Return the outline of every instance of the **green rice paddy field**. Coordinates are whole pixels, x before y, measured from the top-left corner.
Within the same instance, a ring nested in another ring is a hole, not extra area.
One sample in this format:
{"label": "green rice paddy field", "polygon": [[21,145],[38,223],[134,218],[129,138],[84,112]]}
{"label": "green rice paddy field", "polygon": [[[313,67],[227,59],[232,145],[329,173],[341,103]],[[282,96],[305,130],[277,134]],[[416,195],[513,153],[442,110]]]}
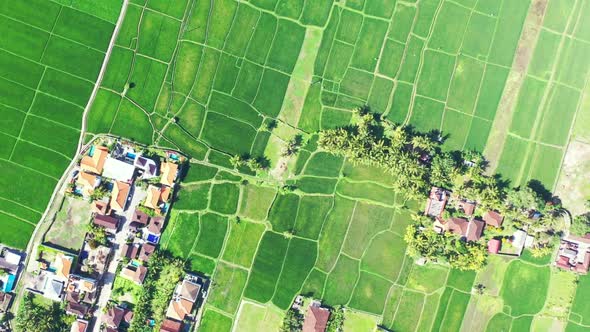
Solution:
{"label": "green rice paddy field", "polygon": [[[336,1],[304,0],[179,0],[175,1],[131,0],[95,102],[88,115],[88,139],[92,134],[111,133],[144,143],[179,149],[193,157],[162,240],[162,246],[187,261],[191,269],[212,276],[213,284],[200,328],[204,331],[276,331],[293,297],[301,292],[321,299],[328,305],[347,304],[346,331],[373,331],[377,323],[396,331],[580,331],[590,328],[590,309],[583,300],[590,291],[590,280],[555,271],[547,260],[526,259],[507,261],[494,257],[484,272],[462,273],[440,266],[417,266],[406,256],[403,234],[411,213],[423,203],[408,201],[390,187],[390,176],[376,169],[356,166],[318,150],[313,139],[295,157],[285,161],[287,169],[256,178],[247,170],[234,171],[229,160],[234,153],[269,157],[273,169],[279,162],[281,149],[294,135],[350,124],[353,107],[365,105],[393,121],[410,124],[422,131],[439,130],[446,138],[444,149],[475,149],[493,157],[494,169],[516,186],[535,178],[551,190],[554,186],[582,98],[588,94],[590,39],[590,2],[579,0],[344,0]],[[76,148],[81,116],[118,14],[110,8],[87,10],[89,2],[73,1],[66,4],[37,0],[34,5],[58,8],[53,20],[28,6],[0,5],[0,19],[15,26],[1,42],[0,83],[6,85],[0,101],[6,123],[0,131],[7,143],[0,150],[0,224],[23,232],[0,234],[0,240],[23,248],[56,182]],[[295,184],[298,189],[289,193],[276,190],[276,178]],[[483,295],[472,294],[472,285],[480,283],[486,287]],[[74,29],[69,25],[92,24],[93,29]]]}
{"label": "green rice paddy field", "polygon": [[123,1],[111,0],[98,2],[86,0],[32,0],[28,1],[5,1],[0,4],[0,19],[3,37],[0,41],[0,225],[0,242],[19,248],[25,248],[36,225],[45,209],[58,180],[73,157],[78,143],[83,112],[95,83]]}

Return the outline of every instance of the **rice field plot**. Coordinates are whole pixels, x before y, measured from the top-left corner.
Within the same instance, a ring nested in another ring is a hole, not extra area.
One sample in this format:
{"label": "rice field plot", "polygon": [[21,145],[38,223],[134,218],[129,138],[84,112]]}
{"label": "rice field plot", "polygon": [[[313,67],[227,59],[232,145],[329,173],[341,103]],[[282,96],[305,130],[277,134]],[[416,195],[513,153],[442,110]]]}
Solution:
{"label": "rice field plot", "polygon": [[[407,202],[390,187],[391,175],[366,167],[350,165],[345,160],[317,150],[317,129],[349,125],[354,107],[365,105],[395,122],[411,124],[421,131],[441,131],[446,138],[445,149],[473,149],[484,152],[502,99],[527,12],[532,1],[419,1],[414,4],[373,0],[353,1],[214,0],[206,1],[185,0],[168,9],[148,2],[146,6],[131,4],[103,85],[88,119],[91,133],[108,132],[135,138],[140,141],[179,149],[194,157],[192,169],[186,176],[173,209],[179,214],[195,215],[190,235],[181,239],[184,219],[173,218],[162,239],[164,246],[185,259],[191,268],[231,286],[214,288],[203,321],[207,329],[277,330],[284,310],[298,293],[312,294],[331,305],[343,304],[351,308],[344,330],[373,331],[377,322],[395,330],[458,331],[463,328],[474,282],[485,282],[496,305],[511,291],[507,285],[523,281],[517,273],[505,273],[510,264],[498,262],[499,270],[486,276],[452,271],[442,266],[419,266],[405,256],[404,231],[416,202]],[[576,112],[576,99],[581,89],[579,80],[564,64],[572,61],[577,71],[585,73],[583,31],[578,24],[561,29],[572,33],[562,36],[553,30],[564,25],[558,9],[549,28],[542,28],[544,45],[536,47],[526,81],[535,82],[520,89],[523,96],[509,130],[506,154],[500,161],[498,170],[515,183],[536,178],[549,185],[560,166],[560,153],[568,138],[566,122],[553,132],[546,128],[556,117],[555,104],[567,105],[565,119],[572,122]],[[255,176],[245,168],[233,169],[232,155],[266,156],[272,168]],[[281,158],[281,149],[298,133],[308,139],[295,158]],[[273,172],[281,159],[286,165],[285,173]],[[540,56],[558,50],[554,60]],[[293,186],[280,189],[277,179]],[[521,316],[510,323],[526,325]]]}
{"label": "rice field plot", "polygon": [[[12,189],[4,187],[0,192],[0,197],[13,203],[4,205],[0,211],[10,217],[2,219],[4,226],[13,230],[3,235],[0,241],[9,245],[24,248],[39,217],[45,209],[52,191],[74,154],[79,136],[83,110],[87,103],[99,72],[121,8],[121,0],[112,0],[99,3],[81,2],[62,4],[52,1],[38,0],[27,2],[7,2],[0,5],[0,19],[6,31],[0,45],[0,88],[3,92],[0,101],[2,129],[0,129],[2,169],[0,182],[7,184],[17,181],[20,193],[11,193]],[[26,176],[27,180],[20,181],[12,176],[16,173]]]}

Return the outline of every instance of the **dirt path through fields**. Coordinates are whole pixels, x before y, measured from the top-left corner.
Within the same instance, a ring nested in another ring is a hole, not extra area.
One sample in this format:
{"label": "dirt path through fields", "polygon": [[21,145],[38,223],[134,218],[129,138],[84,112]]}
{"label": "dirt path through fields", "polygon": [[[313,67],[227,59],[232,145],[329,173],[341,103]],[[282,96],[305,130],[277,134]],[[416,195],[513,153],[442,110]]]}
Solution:
{"label": "dirt path through fields", "polygon": [[548,0],[533,0],[529,8],[529,11],[518,43],[515,57],[495,116],[490,134],[488,138],[484,153],[489,162],[488,172],[494,173],[499,161],[512,121],[518,94],[523,84],[530,61],[539,36],[545,13]]}

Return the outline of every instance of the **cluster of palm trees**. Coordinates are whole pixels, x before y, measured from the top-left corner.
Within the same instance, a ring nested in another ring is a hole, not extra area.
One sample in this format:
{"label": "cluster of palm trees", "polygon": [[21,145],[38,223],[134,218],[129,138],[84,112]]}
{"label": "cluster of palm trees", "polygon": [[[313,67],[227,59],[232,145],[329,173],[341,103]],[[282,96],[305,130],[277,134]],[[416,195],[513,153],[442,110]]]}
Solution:
{"label": "cluster of palm trees", "polygon": [[318,145],[329,152],[345,157],[353,163],[379,167],[392,174],[396,175],[393,186],[397,189],[406,193],[409,198],[420,198],[429,188],[428,170],[429,166],[427,161],[437,149],[438,142],[431,136],[416,133],[406,126],[396,125],[362,109],[358,109],[353,112],[359,121],[354,125],[346,127],[321,131],[318,140]]}
{"label": "cluster of palm trees", "polygon": [[424,258],[430,261],[441,262],[447,262],[454,268],[462,270],[479,270],[485,265],[487,254],[485,246],[477,242],[469,242],[463,241],[453,234],[448,232],[438,233],[431,226],[431,222],[427,217],[415,215],[415,222],[407,227],[404,239],[408,245],[408,253],[411,257],[420,258]]}
{"label": "cluster of palm trees", "polygon": [[58,302],[53,302],[49,305],[45,305],[35,302],[33,298],[35,296],[27,292],[24,298],[22,304],[18,310],[18,313],[15,322],[15,326],[18,331],[28,332],[39,331],[65,331],[70,329],[68,317]]}
{"label": "cluster of palm trees", "polygon": [[270,166],[270,161],[265,157],[254,157],[248,154],[242,155],[235,155],[230,158],[230,162],[232,166],[236,169],[243,167],[247,167],[254,172],[267,170]]}

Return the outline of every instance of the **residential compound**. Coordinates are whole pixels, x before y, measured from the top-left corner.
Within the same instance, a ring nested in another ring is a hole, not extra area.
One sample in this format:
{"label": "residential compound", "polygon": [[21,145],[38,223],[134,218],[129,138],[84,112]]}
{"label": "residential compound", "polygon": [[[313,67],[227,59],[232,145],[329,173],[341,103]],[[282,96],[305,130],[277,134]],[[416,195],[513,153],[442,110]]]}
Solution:
{"label": "residential compound", "polygon": [[[121,277],[141,287],[148,275],[150,258],[157,249],[162,232],[165,227],[181,165],[186,158],[172,151],[153,150],[106,137],[95,142],[83,152],[64,190],[65,195],[77,199],[89,201],[87,213],[90,217],[81,247],[77,253],[46,242],[38,248],[34,264],[30,263],[25,285],[28,291],[53,301],[63,302],[66,313],[77,317],[72,326],[72,331],[87,331],[94,325],[94,330],[116,331],[129,325],[134,313],[126,304],[110,300],[114,279]],[[182,326],[182,321],[193,313],[201,300],[203,280],[197,276],[188,275],[177,287],[167,312],[168,318],[162,328],[167,331],[176,331],[175,326]],[[9,294],[20,263],[17,255],[5,249],[0,259],[0,268],[8,269],[8,283],[0,274],[0,282],[3,287],[0,293],[0,304],[10,300]]]}
{"label": "residential compound", "polygon": [[[424,214],[434,219],[433,226],[434,230],[439,233],[448,232],[455,234],[465,241],[472,241],[476,242],[481,240],[484,234],[484,229],[495,230],[501,230],[503,225],[504,217],[500,212],[492,210],[477,211],[478,206],[477,202],[468,200],[456,195],[445,189],[436,187],[432,187],[425,207]],[[516,256],[520,255],[525,246],[531,246],[533,239],[524,230],[518,229],[509,237],[503,242],[501,237],[493,237],[488,240],[488,252],[495,254],[503,254]],[[503,243],[511,244],[503,248]]]}

